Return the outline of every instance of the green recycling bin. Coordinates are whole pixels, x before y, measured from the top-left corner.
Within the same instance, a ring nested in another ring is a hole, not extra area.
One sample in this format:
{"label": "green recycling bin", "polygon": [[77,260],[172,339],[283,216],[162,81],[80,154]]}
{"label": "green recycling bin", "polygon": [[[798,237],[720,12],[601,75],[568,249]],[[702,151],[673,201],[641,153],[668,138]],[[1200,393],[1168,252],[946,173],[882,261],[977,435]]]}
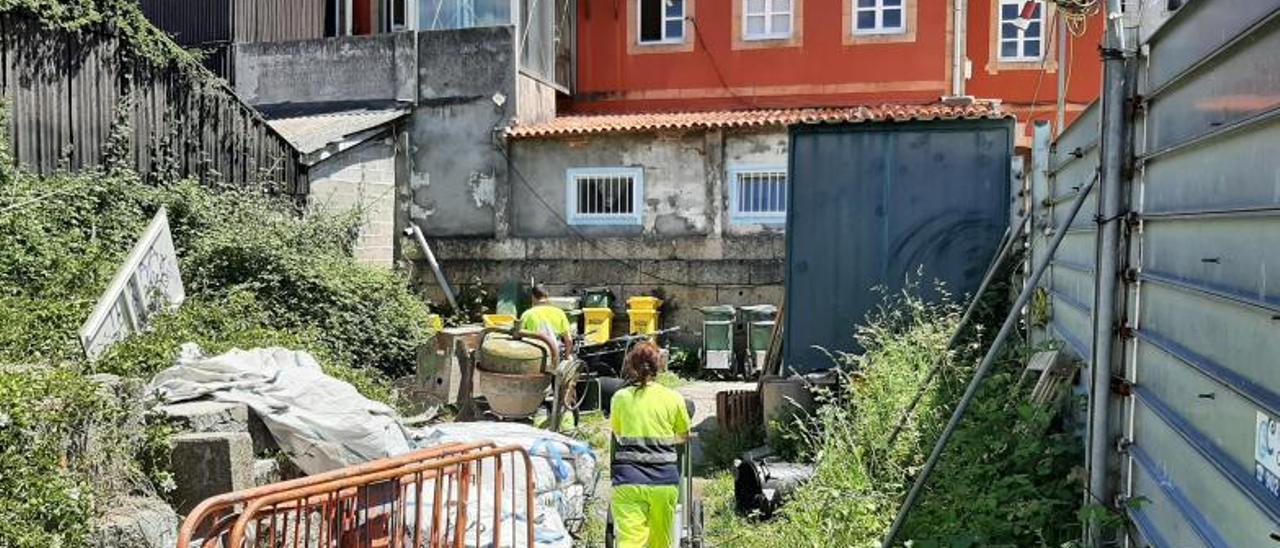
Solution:
{"label": "green recycling bin", "polygon": [[749,377],[758,374],[764,363],[771,341],[772,334],[776,324],[777,307],[768,304],[748,306],[741,307],[746,335],[746,349],[744,363],[744,369]]}
{"label": "green recycling bin", "polygon": [[735,309],[731,306],[726,305],[705,306],[698,309],[704,314],[703,329],[703,370],[722,371],[730,371],[734,368],[733,349]]}
{"label": "green recycling bin", "polygon": [[615,296],[611,290],[607,288],[589,288],[584,291],[583,308],[602,308],[611,309]]}

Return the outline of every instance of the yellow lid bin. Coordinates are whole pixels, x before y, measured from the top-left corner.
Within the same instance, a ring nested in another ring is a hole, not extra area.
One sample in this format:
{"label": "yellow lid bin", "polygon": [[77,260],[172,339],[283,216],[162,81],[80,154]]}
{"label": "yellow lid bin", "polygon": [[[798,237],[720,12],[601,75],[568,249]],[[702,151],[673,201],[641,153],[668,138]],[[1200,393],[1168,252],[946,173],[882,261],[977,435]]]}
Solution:
{"label": "yellow lid bin", "polygon": [[645,311],[657,311],[661,306],[662,300],[658,298],[649,296],[635,296],[627,299],[628,311],[640,310]]}
{"label": "yellow lid bin", "polygon": [[601,344],[607,341],[611,338],[611,326],[614,315],[611,309],[607,308],[583,308],[582,311],[585,321],[584,339],[586,344]]}
{"label": "yellow lid bin", "polygon": [[652,333],[658,330],[659,313],[655,310],[629,309],[628,313],[630,333],[636,335],[644,335]]}
{"label": "yellow lid bin", "polygon": [[490,327],[509,328],[513,326],[517,318],[513,315],[505,314],[485,314],[483,317],[483,322],[485,327]]}

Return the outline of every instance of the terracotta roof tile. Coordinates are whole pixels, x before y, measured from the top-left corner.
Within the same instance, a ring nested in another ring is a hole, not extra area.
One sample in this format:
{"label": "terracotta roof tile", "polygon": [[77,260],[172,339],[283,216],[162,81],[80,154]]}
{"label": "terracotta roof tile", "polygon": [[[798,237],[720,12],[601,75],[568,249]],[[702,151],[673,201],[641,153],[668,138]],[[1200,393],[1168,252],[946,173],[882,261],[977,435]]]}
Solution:
{"label": "terracotta roof tile", "polygon": [[995,101],[977,101],[967,105],[931,104],[887,104],[875,106],[828,108],[777,109],[601,115],[562,116],[545,122],[513,126],[506,131],[507,136],[514,139],[616,133],[628,133],[676,130],[784,126],[819,123],[851,123],[885,121],[920,121],[966,119],[996,119],[1011,116]]}

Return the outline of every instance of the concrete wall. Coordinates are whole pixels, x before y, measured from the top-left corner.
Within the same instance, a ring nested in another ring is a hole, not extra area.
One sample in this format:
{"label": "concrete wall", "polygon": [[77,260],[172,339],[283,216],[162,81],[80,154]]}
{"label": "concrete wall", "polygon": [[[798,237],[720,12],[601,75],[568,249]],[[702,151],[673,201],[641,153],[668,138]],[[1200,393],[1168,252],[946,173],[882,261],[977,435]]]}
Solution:
{"label": "concrete wall", "polygon": [[516,73],[514,31],[511,26],[419,32],[419,71],[418,104],[410,120],[409,181],[402,189],[402,220],[418,223],[426,233],[435,236],[494,236],[498,227],[495,217],[500,188],[506,183],[506,160],[498,148],[497,129],[505,126],[516,111]]}
{"label": "concrete wall", "polygon": [[415,36],[410,32],[365,36],[355,36],[295,41],[240,44],[235,46],[235,91],[247,102],[260,108],[273,105],[311,103],[412,102],[415,97],[416,72]]}
{"label": "concrete wall", "polygon": [[[508,142],[513,163],[506,212],[498,214],[511,220],[506,238],[433,238],[433,247],[452,283],[464,287],[475,282],[492,287],[507,281],[536,280],[560,295],[578,294],[588,287],[607,286],[624,302],[628,296],[657,294],[665,299],[664,325],[683,327],[683,342],[695,342],[701,331],[699,307],[711,304],[780,304],[786,243],[778,226],[734,225],[728,221],[728,191],[725,185],[726,168],[734,164],[781,165],[786,164],[786,131],[778,128],[767,131],[733,132],[693,132],[671,135],[639,134],[608,135],[562,139],[525,139]],[[566,171],[573,167],[641,167],[644,171],[644,214],[641,226],[566,226]],[[626,330],[625,305],[619,306],[616,331]],[[431,293],[436,291],[428,272],[419,277]]]}
{"label": "concrete wall", "polygon": [[355,256],[363,262],[390,267],[394,262],[393,244],[395,240],[396,155],[394,137],[389,133],[321,161],[310,168],[311,186],[310,203],[312,208],[325,211],[345,211],[358,210],[362,212],[363,222],[355,249]]}

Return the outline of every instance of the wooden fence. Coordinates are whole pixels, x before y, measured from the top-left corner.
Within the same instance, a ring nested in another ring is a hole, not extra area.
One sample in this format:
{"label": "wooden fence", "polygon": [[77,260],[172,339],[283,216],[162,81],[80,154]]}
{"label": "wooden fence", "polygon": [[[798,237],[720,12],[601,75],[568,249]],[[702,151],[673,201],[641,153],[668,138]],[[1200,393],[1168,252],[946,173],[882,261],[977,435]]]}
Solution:
{"label": "wooden fence", "polygon": [[249,186],[263,184],[292,195],[307,194],[306,172],[299,162],[300,154],[253,109],[239,100],[224,83],[197,66],[157,67],[127,50],[127,42],[106,28],[73,32],[49,29],[25,14],[0,14],[0,94],[8,111],[11,152],[20,166],[42,174],[62,169],[75,171],[117,162],[134,168],[151,182],[188,176],[212,185]]}

